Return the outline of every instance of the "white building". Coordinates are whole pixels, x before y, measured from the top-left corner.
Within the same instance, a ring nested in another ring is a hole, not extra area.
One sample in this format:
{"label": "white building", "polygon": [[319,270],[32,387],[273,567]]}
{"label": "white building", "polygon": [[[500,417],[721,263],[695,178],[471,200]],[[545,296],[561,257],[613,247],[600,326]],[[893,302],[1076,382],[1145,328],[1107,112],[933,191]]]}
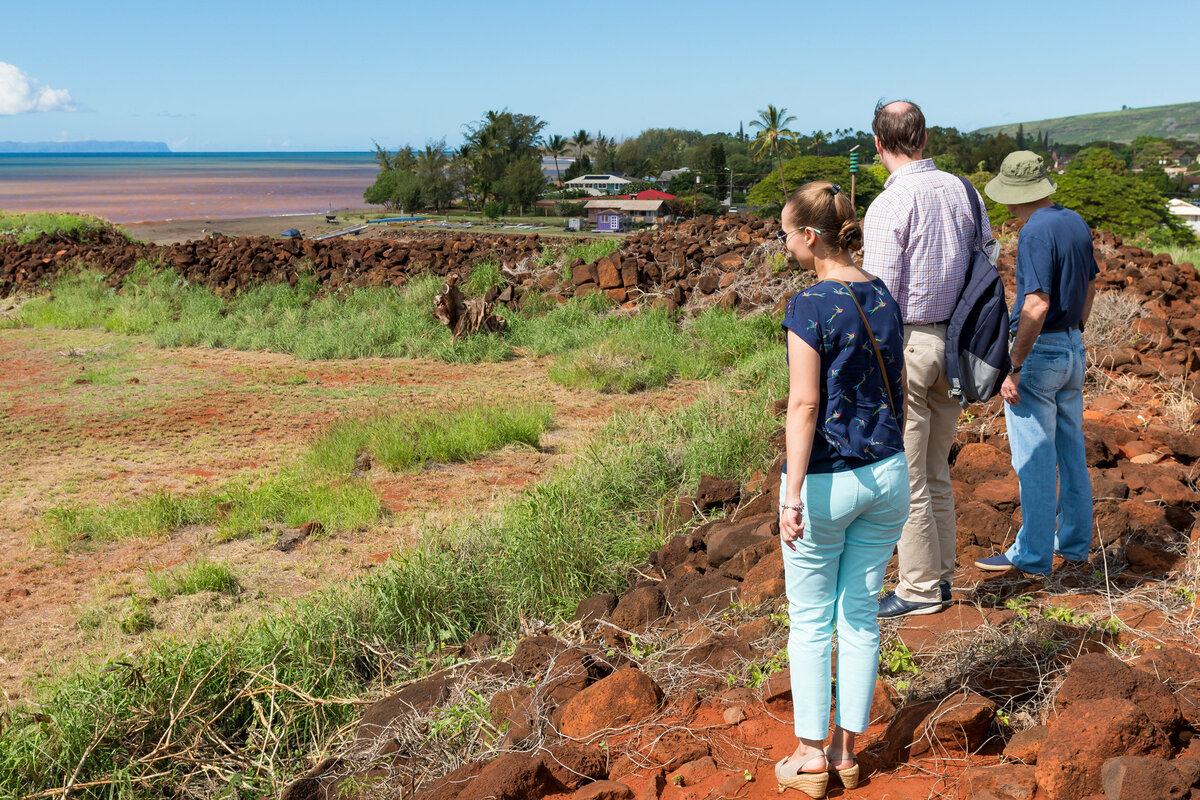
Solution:
{"label": "white building", "polygon": [[591,196],[599,196],[622,193],[625,186],[633,181],[621,175],[606,173],[583,175],[575,178],[564,183],[564,188],[587,191]]}
{"label": "white building", "polygon": [[1176,198],[1169,199],[1169,212],[1182,218],[1187,225],[1198,235],[1200,235],[1200,207]]}

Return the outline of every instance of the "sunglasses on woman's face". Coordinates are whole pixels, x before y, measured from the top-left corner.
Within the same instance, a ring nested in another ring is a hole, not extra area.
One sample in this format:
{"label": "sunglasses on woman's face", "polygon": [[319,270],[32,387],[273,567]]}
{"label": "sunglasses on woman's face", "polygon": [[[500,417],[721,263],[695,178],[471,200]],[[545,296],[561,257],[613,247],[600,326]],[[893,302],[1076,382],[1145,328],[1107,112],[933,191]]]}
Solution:
{"label": "sunglasses on woman's face", "polygon": [[811,230],[818,235],[822,235],[824,232],[811,226],[803,226],[791,231],[778,230],[775,235],[779,242],[785,243],[790,235],[805,230]]}

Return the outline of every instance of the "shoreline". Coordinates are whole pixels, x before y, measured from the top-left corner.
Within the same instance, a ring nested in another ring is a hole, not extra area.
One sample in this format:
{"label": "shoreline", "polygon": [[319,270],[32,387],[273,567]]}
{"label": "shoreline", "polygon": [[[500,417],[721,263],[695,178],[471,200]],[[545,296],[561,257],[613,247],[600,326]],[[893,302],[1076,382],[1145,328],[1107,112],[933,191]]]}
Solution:
{"label": "shoreline", "polygon": [[[265,235],[278,237],[282,232],[291,228],[298,229],[305,238],[333,231],[343,226],[342,217],[348,214],[358,215],[379,213],[378,209],[366,207],[356,207],[316,213],[294,213],[264,216],[153,220],[116,224],[135,238],[154,244],[168,245],[199,239],[215,233],[230,236],[254,236]],[[337,224],[326,223],[326,214],[336,215],[339,219]]]}

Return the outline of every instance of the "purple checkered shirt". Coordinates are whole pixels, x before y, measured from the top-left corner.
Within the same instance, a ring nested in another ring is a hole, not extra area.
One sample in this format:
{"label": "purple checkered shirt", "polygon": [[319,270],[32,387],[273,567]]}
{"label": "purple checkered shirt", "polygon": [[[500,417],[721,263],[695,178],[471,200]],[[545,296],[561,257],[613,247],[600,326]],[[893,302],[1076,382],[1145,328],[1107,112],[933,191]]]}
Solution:
{"label": "purple checkered shirt", "polygon": [[963,285],[976,230],[983,231],[983,243],[991,239],[991,230],[982,198],[979,203],[981,214],[977,228],[971,219],[971,205],[964,186],[958,177],[936,169],[931,158],[905,164],[888,177],[883,192],[872,202],[864,218],[864,270],[883,280],[900,307],[904,323],[910,325],[946,322],[951,315]]}

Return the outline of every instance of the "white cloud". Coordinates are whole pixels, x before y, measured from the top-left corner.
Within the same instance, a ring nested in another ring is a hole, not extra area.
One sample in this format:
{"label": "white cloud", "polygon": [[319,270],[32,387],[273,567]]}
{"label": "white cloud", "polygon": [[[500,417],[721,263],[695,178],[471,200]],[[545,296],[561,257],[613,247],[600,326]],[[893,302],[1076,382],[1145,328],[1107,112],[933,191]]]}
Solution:
{"label": "white cloud", "polygon": [[46,111],[71,111],[77,109],[68,91],[44,86],[26,74],[16,66],[0,61],[0,115],[12,115],[24,113]]}

